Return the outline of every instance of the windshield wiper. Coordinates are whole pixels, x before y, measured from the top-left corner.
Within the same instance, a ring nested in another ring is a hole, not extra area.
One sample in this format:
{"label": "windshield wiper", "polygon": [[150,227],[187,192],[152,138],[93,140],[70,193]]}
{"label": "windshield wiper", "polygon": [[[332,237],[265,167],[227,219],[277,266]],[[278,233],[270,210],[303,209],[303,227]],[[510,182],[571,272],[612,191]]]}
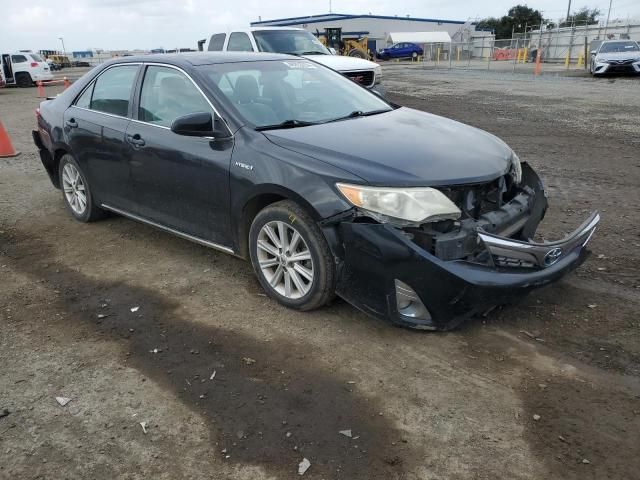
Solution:
{"label": "windshield wiper", "polygon": [[353,118],[369,116],[390,112],[392,109],[381,109],[377,110],[374,110],[366,112],[356,110],[345,116],[329,120],[323,123],[329,123]]}
{"label": "windshield wiper", "polygon": [[305,51],[303,52],[287,52],[285,53],[291,55],[296,56],[315,55],[327,55],[327,53],[320,51]]}
{"label": "windshield wiper", "polygon": [[317,125],[317,122],[311,122],[300,120],[295,119],[285,120],[285,121],[278,124],[271,125],[259,126],[254,129],[257,131],[270,130],[281,129],[294,128],[315,125]]}

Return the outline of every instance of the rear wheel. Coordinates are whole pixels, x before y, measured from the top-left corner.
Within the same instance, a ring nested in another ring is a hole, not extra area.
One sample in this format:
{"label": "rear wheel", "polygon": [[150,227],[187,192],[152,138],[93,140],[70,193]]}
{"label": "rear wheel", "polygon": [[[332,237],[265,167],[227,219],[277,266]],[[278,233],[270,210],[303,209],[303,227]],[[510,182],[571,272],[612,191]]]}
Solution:
{"label": "rear wheel", "polygon": [[88,182],[74,158],[70,154],[66,154],[60,159],[59,170],[59,182],[65,203],[68,209],[76,220],[83,222],[89,222],[97,220],[105,216],[106,212],[95,205]]}
{"label": "rear wheel", "polygon": [[15,75],[17,87],[24,88],[30,87],[33,85],[33,81],[30,74],[26,72],[20,72]]}
{"label": "rear wheel", "polygon": [[290,308],[306,311],[321,307],[327,303],[334,297],[335,285],[335,268],[332,254],[322,233],[312,218],[297,203],[290,201],[282,201],[264,208],[255,218],[250,228],[249,241],[251,261],[259,281],[268,295]]}

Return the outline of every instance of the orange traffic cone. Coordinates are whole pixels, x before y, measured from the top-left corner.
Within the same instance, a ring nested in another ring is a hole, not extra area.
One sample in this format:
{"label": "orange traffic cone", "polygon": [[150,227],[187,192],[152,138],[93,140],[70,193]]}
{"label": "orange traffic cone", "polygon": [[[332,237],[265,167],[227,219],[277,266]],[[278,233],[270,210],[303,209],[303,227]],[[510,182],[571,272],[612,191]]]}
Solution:
{"label": "orange traffic cone", "polygon": [[0,158],[11,157],[17,156],[21,152],[16,151],[12,145],[11,141],[1,121],[0,122]]}
{"label": "orange traffic cone", "polygon": [[67,77],[65,75],[64,80],[64,89],[66,90],[70,85],[70,83]]}
{"label": "orange traffic cone", "polygon": [[42,81],[38,81],[37,83],[38,93],[38,97],[40,98],[44,98],[45,96],[45,92]]}

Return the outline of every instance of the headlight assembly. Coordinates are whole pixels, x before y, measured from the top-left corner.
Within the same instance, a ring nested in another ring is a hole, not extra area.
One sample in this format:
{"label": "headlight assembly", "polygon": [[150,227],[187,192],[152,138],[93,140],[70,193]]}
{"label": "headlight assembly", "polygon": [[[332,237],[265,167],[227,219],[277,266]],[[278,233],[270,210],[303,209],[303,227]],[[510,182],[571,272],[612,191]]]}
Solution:
{"label": "headlight assembly", "polygon": [[448,219],[458,219],[462,213],[457,206],[439,190],[426,187],[412,188],[372,187],[339,183],[335,185],[345,198],[353,205],[372,213],[378,221],[403,224],[417,224]]}
{"label": "headlight assembly", "polygon": [[512,151],[511,164],[511,168],[510,173],[515,183],[519,184],[522,179],[522,169],[521,162],[518,156]]}
{"label": "headlight assembly", "polygon": [[378,65],[379,66],[374,67],[375,79],[375,84],[377,84],[381,83],[382,77],[382,67]]}

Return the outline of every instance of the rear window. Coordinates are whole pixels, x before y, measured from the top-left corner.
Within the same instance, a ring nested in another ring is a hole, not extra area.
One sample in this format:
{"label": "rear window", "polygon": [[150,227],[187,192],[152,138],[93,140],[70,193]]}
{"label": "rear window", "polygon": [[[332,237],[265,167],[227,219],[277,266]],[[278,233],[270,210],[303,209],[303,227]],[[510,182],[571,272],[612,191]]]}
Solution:
{"label": "rear window", "polygon": [[208,49],[210,51],[222,51],[226,37],[226,34],[222,33],[224,34],[216,34],[211,37]]}
{"label": "rear window", "polygon": [[38,62],[42,62],[44,61],[40,55],[36,54],[30,54],[30,56],[34,61]]}

